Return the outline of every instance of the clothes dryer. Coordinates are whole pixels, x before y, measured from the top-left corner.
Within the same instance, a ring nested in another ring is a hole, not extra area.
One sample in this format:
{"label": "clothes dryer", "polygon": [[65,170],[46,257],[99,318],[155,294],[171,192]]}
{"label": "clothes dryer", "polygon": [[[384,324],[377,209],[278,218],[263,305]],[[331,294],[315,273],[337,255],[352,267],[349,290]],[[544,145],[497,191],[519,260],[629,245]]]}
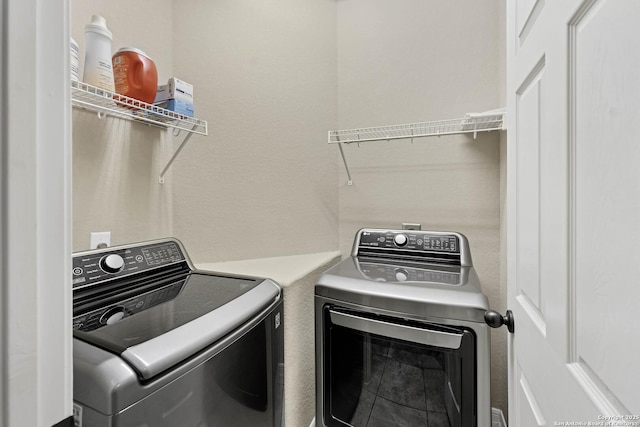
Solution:
{"label": "clothes dryer", "polygon": [[352,255],[324,273],[315,287],[316,365],[316,425],[323,427],[375,427],[382,426],[441,427],[486,427],[491,425],[490,386],[490,331],[484,317],[490,308],[473,266],[468,241],[464,235],[454,232],[374,229],[363,229],[356,234]]}

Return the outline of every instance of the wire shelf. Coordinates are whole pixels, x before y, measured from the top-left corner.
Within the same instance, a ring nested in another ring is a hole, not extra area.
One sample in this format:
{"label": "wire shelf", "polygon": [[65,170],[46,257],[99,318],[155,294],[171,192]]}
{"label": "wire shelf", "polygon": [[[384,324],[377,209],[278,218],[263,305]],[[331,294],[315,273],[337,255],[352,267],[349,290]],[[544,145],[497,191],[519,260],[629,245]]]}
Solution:
{"label": "wire shelf", "polygon": [[401,139],[411,139],[425,137],[472,133],[475,139],[478,132],[501,130],[505,130],[505,109],[501,109],[478,113],[467,113],[464,118],[417,123],[344,130],[328,131],[328,144],[337,144],[344,164],[348,179],[348,185],[352,185],[353,181],[343,149],[343,144],[361,143],[371,141],[387,141]]}
{"label": "wire shelf", "polygon": [[186,116],[128,97],[118,94],[81,82],[71,80],[71,102],[73,106],[96,112],[100,118],[107,115],[165,128],[174,128],[174,136],[178,136],[181,131],[185,131],[186,135],[183,140],[161,172],[159,178],[159,183],[163,185],[165,175],[181,151],[190,139],[193,134],[208,135],[208,125],[206,121]]}
{"label": "wire shelf", "polygon": [[128,97],[118,94],[78,81],[71,81],[71,101],[73,106],[97,112],[100,117],[104,114],[144,123],[165,128],[172,128],[206,136],[208,132],[207,122],[199,119],[186,116]]}
{"label": "wire shelf", "polygon": [[405,139],[466,133],[475,133],[483,131],[503,130],[503,113],[469,113],[463,118],[437,121],[366,128],[343,130],[329,131],[328,141],[331,145],[337,143],[344,144],[359,143],[371,141],[383,141],[399,139]]}

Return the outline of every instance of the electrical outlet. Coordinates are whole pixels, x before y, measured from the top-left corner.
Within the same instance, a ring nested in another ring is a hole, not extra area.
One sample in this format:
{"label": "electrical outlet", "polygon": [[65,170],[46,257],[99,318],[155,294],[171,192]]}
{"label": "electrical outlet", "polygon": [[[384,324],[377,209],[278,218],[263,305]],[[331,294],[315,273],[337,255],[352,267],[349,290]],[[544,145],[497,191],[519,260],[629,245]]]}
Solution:
{"label": "electrical outlet", "polygon": [[110,246],[110,242],[111,234],[109,230],[105,232],[90,232],[90,249],[104,248]]}

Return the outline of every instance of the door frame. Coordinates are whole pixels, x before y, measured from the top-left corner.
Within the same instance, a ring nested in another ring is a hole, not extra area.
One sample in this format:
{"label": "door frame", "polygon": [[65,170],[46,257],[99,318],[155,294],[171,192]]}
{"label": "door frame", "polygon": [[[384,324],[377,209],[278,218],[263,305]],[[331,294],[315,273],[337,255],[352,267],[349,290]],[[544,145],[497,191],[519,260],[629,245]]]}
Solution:
{"label": "door frame", "polygon": [[0,11],[0,171],[0,310],[2,317],[0,346],[2,365],[0,373],[0,424],[9,427],[25,425],[48,427],[62,422],[69,424],[72,413],[72,399],[71,270],[71,118],[69,72],[69,0],[3,0]]}

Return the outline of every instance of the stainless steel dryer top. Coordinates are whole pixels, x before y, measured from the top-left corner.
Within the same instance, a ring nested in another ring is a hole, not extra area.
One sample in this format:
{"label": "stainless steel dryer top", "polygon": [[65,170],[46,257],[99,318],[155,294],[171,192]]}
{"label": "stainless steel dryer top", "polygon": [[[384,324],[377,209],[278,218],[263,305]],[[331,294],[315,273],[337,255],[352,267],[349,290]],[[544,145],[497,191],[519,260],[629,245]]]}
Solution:
{"label": "stainless steel dryer top", "polygon": [[361,229],[356,236],[351,256],[327,271],[321,276],[315,288],[315,294],[325,298],[362,305],[372,308],[400,313],[404,316],[443,318],[484,323],[484,314],[489,308],[488,299],[482,292],[479,280],[473,267],[468,241],[464,235],[454,232],[375,229]]}

